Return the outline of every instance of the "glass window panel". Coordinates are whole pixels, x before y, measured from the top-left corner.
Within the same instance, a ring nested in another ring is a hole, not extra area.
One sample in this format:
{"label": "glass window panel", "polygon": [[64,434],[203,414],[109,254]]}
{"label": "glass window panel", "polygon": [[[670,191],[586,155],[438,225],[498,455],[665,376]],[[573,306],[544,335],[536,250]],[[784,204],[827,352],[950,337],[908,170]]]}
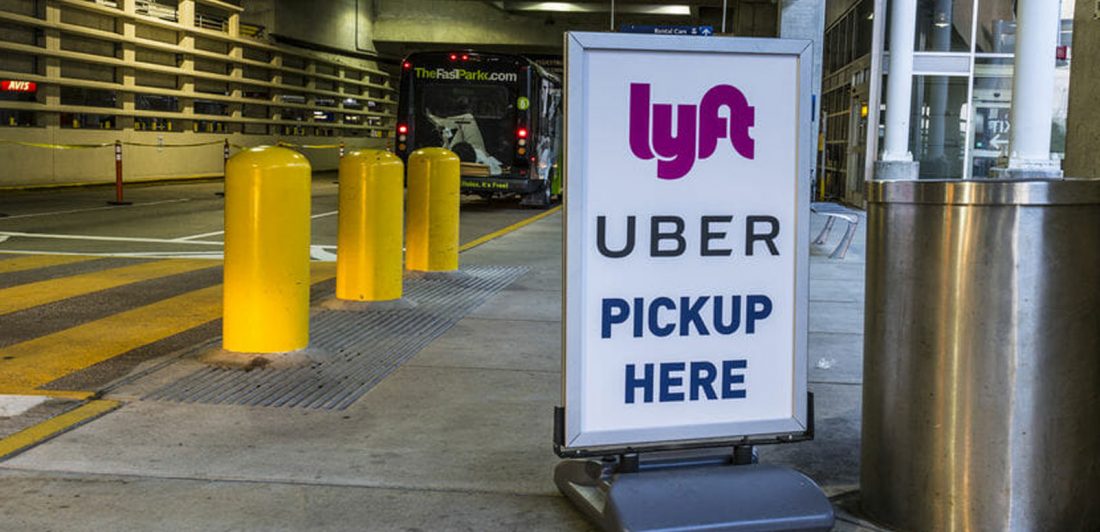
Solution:
{"label": "glass window panel", "polygon": [[979,0],[979,5],[977,19],[977,33],[975,41],[975,50],[979,53],[1013,53],[1015,48],[1015,39],[1016,27],[1014,5],[1016,0]]}
{"label": "glass window panel", "polygon": [[918,0],[916,19],[916,50],[945,52],[954,51],[970,51],[973,4],[972,0]]}
{"label": "glass window panel", "polygon": [[910,149],[915,159],[920,161],[920,179],[958,179],[963,177],[963,162],[965,155],[966,121],[969,117],[965,111],[967,107],[968,78],[960,76],[914,76],[914,86],[911,113]]}
{"label": "glass window panel", "polygon": [[856,14],[858,26],[858,34],[856,48],[856,58],[861,57],[871,52],[873,36],[874,12],[873,0],[862,0],[855,12]]}
{"label": "glass window panel", "polygon": [[[1009,58],[976,57],[975,70],[972,120],[974,125],[974,132],[971,148],[971,160],[972,178],[992,177],[990,168],[1007,165],[1011,127],[1010,112],[1012,101],[1013,60]],[[1058,62],[1053,82],[1055,87],[1051,131],[1051,153],[1053,158],[1060,159],[1064,157],[1070,69],[1069,63]]]}
{"label": "glass window panel", "polygon": [[991,168],[1005,165],[1008,159],[1013,62],[1011,58],[976,58],[975,65],[973,118],[974,130],[971,158],[972,177],[977,178],[991,177]]}

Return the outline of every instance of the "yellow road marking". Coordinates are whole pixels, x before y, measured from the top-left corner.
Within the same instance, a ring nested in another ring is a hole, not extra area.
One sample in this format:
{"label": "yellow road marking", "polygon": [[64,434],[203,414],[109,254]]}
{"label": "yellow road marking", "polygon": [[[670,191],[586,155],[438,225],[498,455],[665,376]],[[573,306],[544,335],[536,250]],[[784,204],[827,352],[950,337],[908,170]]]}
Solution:
{"label": "yellow road marking", "polygon": [[468,250],[509,233],[517,230],[525,226],[547,217],[560,211],[562,207],[558,206],[546,211],[513,224],[497,231],[485,235],[460,246],[459,250],[460,252]]}
{"label": "yellow road marking", "polygon": [[109,412],[120,406],[120,402],[105,400],[95,400],[87,403],[75,409],[26,429],[8,437],[0,440],[0,459],[6,458],[13,454],[29,448],[52,437]]}
{"label": "yellow road marking", "polygon": [[[138,348],[209,322],[222,316],[222,285],[219,284],[183,294],[34,339],[0,349],[0,388],[37,388],[62,377]],[[311,284],[331,279],[335,274],[335,263],[313,263],[311,270]]]}
{"label": "yellow road marking", "polygon": [[86,261],[99,258],[100,257],[80,256],[38,255],[32,255],[30,256],[22,256],[10,259],[0,260],[0,273],[9,273],[26,270],[79,262]]}
{"label": "yellow road marking", "polygon": [[96,395],[96,392],[86,391],[46,390],[22,388],[18,388],[0,387],[0,395],[44,396],[54,398],[58,398],[78,400],[85,400],[90,399]]}
{"label": "yellow road marking", "polygon": [[20,285],[0,290],[0,315],[128,284],[216,266],[220,263],[207,260],[166,260],[133,265]]}

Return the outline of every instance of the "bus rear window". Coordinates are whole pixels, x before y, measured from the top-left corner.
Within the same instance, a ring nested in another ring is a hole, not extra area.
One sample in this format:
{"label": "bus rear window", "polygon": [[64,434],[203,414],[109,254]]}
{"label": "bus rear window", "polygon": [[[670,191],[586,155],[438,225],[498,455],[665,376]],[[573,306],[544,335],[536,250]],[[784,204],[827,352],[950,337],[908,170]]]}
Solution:
{"label": "bus rear window", "polygon": [[512,99],[507,88],[501,85],[441,84],[431,84],[423,88],[423,108],[430,114],[441,117],[451,117],[470,114],[479,119],[496,119],[509,118],[512,110]]}

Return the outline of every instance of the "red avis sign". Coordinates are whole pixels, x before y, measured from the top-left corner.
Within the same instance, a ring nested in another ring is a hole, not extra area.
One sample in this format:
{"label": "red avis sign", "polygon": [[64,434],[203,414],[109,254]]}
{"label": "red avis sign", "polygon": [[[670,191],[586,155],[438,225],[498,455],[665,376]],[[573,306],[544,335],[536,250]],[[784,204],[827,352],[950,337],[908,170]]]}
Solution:
{"label": "red avis sign", "polygon": [[0,91],[11,92],[36,92],[37,88],[37,83],[29,81],[7,80],[2,80],[0,83]]}

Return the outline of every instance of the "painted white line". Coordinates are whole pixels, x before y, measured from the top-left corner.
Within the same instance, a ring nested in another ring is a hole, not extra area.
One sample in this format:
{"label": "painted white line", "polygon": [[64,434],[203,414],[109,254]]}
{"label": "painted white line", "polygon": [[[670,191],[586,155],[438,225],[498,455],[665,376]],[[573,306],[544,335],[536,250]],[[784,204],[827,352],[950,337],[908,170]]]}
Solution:
{"label": "painted white line", "polygon": [[336,261],[337,257],[334,253],[328,251],[324,248],[332,246],[327,246],[311,245],[310,249],[311,251],[311,258],[315,260],[326,262],[331,262]]}
{"label": "painted white line", "polygon": [[[29,250],[12,250],[2,249],[0,254],[37,255],[52,255],[121,258],[177,259],[200,259],[223,260],[223,253],[219,251],[205,252],[79,252],[64,252]],[[327,249],[335,250],[335,246],[311,246],[311,261],[318,262],[336,262],[336,255]]]}
{"label": "painted white line", "polygon": [[10,238],[11,237],[5,236],[0,236],[0,243],[2,243]]}
{"label": "painted white line", "polygon": [[222,246],[223,242],[190,241],[183,241],[167,239],[143,238],[98,236],[88,235],[49,234],[41,233],[28,233],[20,232],[0,231],[0,236],[28,238],[71,240],[120,242],[133,242],[167,244],[184,244],[207,245]]}
{"label": "painted white line", "polygon": [[[224,230],[222,231],[218,231],[193,235],[186,236],[173,239],[176,242],[188,242],[196,239],[214,236],[224,234]],[[322,213],[311,216],[311,219],[316,219],[333,215],[338,213],[338,211],[331,211]]]}
{"label": "painted white line", "polygon": [[0,395],[0,418],[17,416],[22,414],[33,407],[43,403],[50,399],[48,396]]}
{"label": "painted white line", "polygon": [[181,251],[177,252],[169,251],[146,251],[144,252],[106,252],[102,254],[114,257],[146,257],[154,255],[158,257],[175,257],[198,258],[221,258],[224,254],[220,251]]}
{"label": "painted white line", "polygon": [[123,252],[119,253],[101,252],[66,252],[31,250],[14,250],[0,249],[0,254],[35,255],[49,255],[118,258],[154,258],[163,259],[178,258],[201,259],[215,259],[220,260],[224,257],[220,251],[204,252]]}
{"label": "painted white line", "polygon": [[173,239],[173,241],[184,242],[196,239],[224,234],[224,231],[217,231],[213,232],[199,234]]}
{"label": "painted white line", "polygon": [[[58,211],[7,216],[9,217],[0,218],[0,221],[5,221],[17,219],[68,214],[105,210],[114,210],[119,208],[116,206],[101,207]],[[136,203],[129,206],[131,208],[177,203],[190,201],[190,198],[180,198],[178,199],[166,200],[143,203]]]}

